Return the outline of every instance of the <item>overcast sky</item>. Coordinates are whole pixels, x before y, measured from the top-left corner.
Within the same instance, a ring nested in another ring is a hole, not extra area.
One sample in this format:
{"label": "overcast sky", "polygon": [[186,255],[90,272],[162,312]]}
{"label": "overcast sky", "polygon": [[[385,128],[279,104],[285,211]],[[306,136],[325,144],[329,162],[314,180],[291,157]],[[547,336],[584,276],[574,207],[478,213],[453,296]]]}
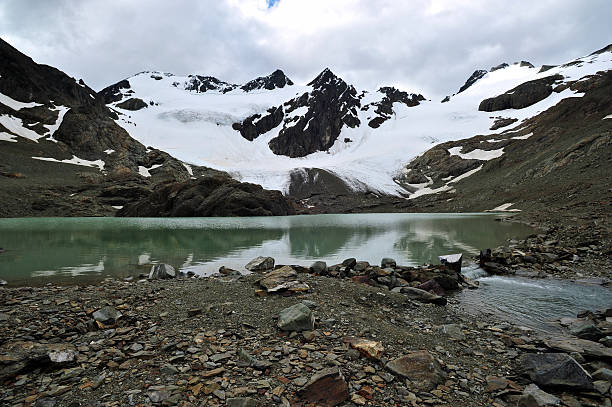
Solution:
{"label": "overcast sky", "polygon": [[82,78],[96,91],[142,70],[160,70],[177,74],[195,73],[212,75],[229,82],[240,83],[280,68],[297,83],[306,83],[328,66],[336,73],[359,88],[372,88],[382,85],[393,85],[434,98],[455,92],[475,69],[489,68],[502,62],[528,60],[536,65],[561,63],[589,53],[612,42],[612,1],[604,0],[333,0],[0,0],[0,36],[36,61],[54,66],[77,78]]}

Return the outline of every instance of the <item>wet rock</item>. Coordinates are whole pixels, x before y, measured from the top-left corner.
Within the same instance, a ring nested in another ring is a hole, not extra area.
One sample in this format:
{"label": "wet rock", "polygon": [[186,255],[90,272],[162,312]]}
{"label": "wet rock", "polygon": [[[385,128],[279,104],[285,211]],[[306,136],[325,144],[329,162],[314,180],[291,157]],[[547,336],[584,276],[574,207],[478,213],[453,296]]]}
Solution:
{"label": "wet rock", "polygon": [[423,303],[430,303],[438,305],[447,305],[447,299],[438,295],[429,293],[429,292],[417,288],[411,287],[401,287],[400,292],[405,295],[409,298]]}
{"label": "wet rock", "polygon": [[589,390],[593,390],[593,381],[590,375],[573,358],[566,354],[562,353],[549,353],[545,354],[525,354],[521,356],[519,362],[524,374],[537,384],[544,387],[563,387],[576,389]]}
{"label": "wet rock", "polygon": [[390,258],[383,258],[381,261],[381,268],[397,267],[396,266],[396,262],[394,259]]}
{"label": "wet rock", "polygon": [[[4,286],[8,285],[8,282],[5,280],[0,279],[0,286]],[[0,249],[0,253],[2,252]]]}
{"label": "wet rock", "polygon": [[302,303],[298,303],[281,311],[279,315],[278,326],[281,330],[288,331],[310,331],[314,329],[314,316],[310,308]]}
{"label": "wet rock", "polygon": [[299,391],[299,398],[303,401],[314,403],[318,406],[335,406],[342,403],[348,399],[349,395],[348,384],[345,380],[339,368],[329,368],[323,370],[312,377],[303,389]]}
{"label": "wet rock", "polygon": [[422,391],[429,391],[445,381],[446,375],[442,370],[437,361],[429,352],[425,350],[412,352],[407,355],[388,362],[385,367],[392,372],[397,375],[404,377],[410,381],[414,387]]}
{"label": "wet rock", "polygon": [[553,395],[547,393],[541,390],[538,386],[534,384],[529,384],[524,390],[518,402],[518,407],[535,407],[556,406],[561,404],[561,400]]}
{"label": "wet rock", "polygon": [[441,264],[446,265],[450,268],[458,273],[459,273],[461,272],[462,260],[463,253],[458,253],[460,254],[452,254],[440,256],[439,257]]}
{"label": "wet rock", "polygon": [[370,359],[376,360],[380,360],[384,352],[384,348],[382,343],[376,341],[353,337],[346,337],[344,341],[350,345],[354,349],[358,350],[361,354]]}
{"label": "wet rock", "polygon": [[347,258],[349,259],[345,259],[342,263],[342,266],[346,267],[349,269],[353,269],[357,263],[357,260],[354,258]]}
{"label": "wet rock", "polygon": [[121,312],[110,306],[106,306],[94,312],[92,316],[94,320],[101,323],[105,325],[112,325],[116,323],[118,319],[122,316]]}
{"label": "wet rock", "polygon": [[322,261],[315,261],[310,267],[310,271],[315,274],[322,274],[326,272],[327,270],[327,266],[326,262]]}
{"label": "wet rock", "polygon": [[245,267],[248,271],[263,271],[273,269],[275,262],[274,258],[270,257],[259,256],[250,261]]}
{"label": "wet rock", "polygon": [[175,278],[177,275],[176,270],[172,266],[167,264],[161,263],[162,264],[157,264],[152,267],[148,277],[150,279],[168,279]]}

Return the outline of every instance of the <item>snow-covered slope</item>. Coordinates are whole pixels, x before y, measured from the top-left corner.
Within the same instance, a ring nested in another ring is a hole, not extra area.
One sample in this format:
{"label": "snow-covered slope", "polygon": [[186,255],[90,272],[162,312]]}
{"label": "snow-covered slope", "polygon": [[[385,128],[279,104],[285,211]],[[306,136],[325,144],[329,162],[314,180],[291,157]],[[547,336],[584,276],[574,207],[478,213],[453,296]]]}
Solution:
{"label": "snow-covered slope", "polygon": [[[554,68],[535,68],[519,63],[486,73],[467,88],[444,103],[436,101],[421,101],[416,107],[397,102],[391,103],[392,111],[376,129],[368,124],[377,116],[376,107],[386,95],[381,91],[359,91],[348,101],[341,95],[339,103],[354,103],[338,107],[352,116],[352,126],[343,123],[340,134],[327,151],[318,151],[296,158],[274,154],[268,144],[285,129],[299,123],[300,117],[307,115],[312,105],[310,98],[317,93],[316,80],[305,86],[289,85],[280,88],[272,86],[246,91],[238,86],[219,81],[204,87],[204,91],[190,90],[194,77],[183,77],[156,72],[141,73],[127,79],[130,87],[113,89],[121,94],[109,106],[121,113],[118,123],[143,144],[164,150],[187,163],[205,166],[227,171],[239,180],[256,183],[268,188],[288,192],[290,173],[301,168],[320,168],[332,172],[357,189],[365,189],[393,195],[406,194],[406,190],[394,181],[408,162],[437,143],[468,138],[480,134],[491,134],[490,128],[498,117],[517,119],[515,126],[520,129],[521,122],[547,109],[566,97],[580,97],[580,94],[562,86],[540,101],[522,109],[509,109],[492,112],[479,111],[479,105],[485,99],[500,95],[526,82],[561,74],[564,78],[554,82],[553,87],[595,74],[599,71],[612,69],[612,51],[605,50]],[[283,106],[283,120],[275,127],[250,141],[242,136],[234,125],[256,114],[267,116],[270,109]],[[140,98],[147,105],[137,110],[121,109],[122,103],[131,98]],[[301,97],[303,103],[296,108],[295,101]]]}

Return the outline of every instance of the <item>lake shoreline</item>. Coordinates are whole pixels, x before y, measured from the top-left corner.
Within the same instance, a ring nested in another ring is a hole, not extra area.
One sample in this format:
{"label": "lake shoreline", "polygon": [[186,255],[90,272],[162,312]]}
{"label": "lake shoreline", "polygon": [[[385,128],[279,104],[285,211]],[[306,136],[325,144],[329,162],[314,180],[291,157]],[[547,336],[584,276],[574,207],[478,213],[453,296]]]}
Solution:
{"label": "lake shoreline", "polygon": [[[221,405],[297,405],[317,395],[317,373],[335,377],[334,382],[350,405],[424,405],[490,406],[494,403],[517,403],[533,380],[521,374],[522,360],[535,352],[554,352],[536,332],[483,316],[477,318],[464,313],[451,296],[447,306],[419,303],[398,292],[342,279],[299,272],[296,277],[311,289],[288,296],[271,293],[259,297],[261,271],[248,275],[187,279],[124,281],[108,279],[94,285],[0,288],[0,315],[6,328],[0,334],[0,350],[4,389],[2,402],[11,405],[77,405],[84,402],[90,405]],[[278,329],[280,311],[295,304],[306,304],[315,319],[311,330],[296,332]],[[421,360],[430,358],[435,367],[416,377],[413,372],[394,369],[388,363],[404,356]],[[562,391],[541,387],[566,401],[602,403],[611,396],[587,391]],[[597,365],[592,356],[582,351],[581,365],[592,373]],[[64,356],[54,361],[44,360],[50,347]],[[382,346],[361,346],[349,337],[372,341]],[[46,353],[33,366],[26,361],[38,352]],[[26,356],[14,347],[33,349]],[[17,374],[6,375],[17,364]],[[118,314],[102,310],[110,306]]]}

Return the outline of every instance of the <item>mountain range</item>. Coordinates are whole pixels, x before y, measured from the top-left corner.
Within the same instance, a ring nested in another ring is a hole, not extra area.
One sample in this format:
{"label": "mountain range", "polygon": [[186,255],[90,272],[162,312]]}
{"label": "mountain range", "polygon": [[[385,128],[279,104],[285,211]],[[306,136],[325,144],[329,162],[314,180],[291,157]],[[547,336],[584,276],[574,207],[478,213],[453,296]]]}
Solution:
{"label": "mountain range", "polygon": [[141,72],[98,91],[52,67],[38,64],[0,39],[0,216],[227,216],[380,211],[458,211],[566,209],[596,205],[598,210],[609,211],[612,150],[612,45],[569,62],[538,67],[524,61],[476,70],[456,92],[439,101],[417,93],[388,86],[367,90],[357,89],[327,68],[306,85],[295,84],[281,69],[243,84],[233,84],[211,76],[193,75],[182,76],[156,71]]}

